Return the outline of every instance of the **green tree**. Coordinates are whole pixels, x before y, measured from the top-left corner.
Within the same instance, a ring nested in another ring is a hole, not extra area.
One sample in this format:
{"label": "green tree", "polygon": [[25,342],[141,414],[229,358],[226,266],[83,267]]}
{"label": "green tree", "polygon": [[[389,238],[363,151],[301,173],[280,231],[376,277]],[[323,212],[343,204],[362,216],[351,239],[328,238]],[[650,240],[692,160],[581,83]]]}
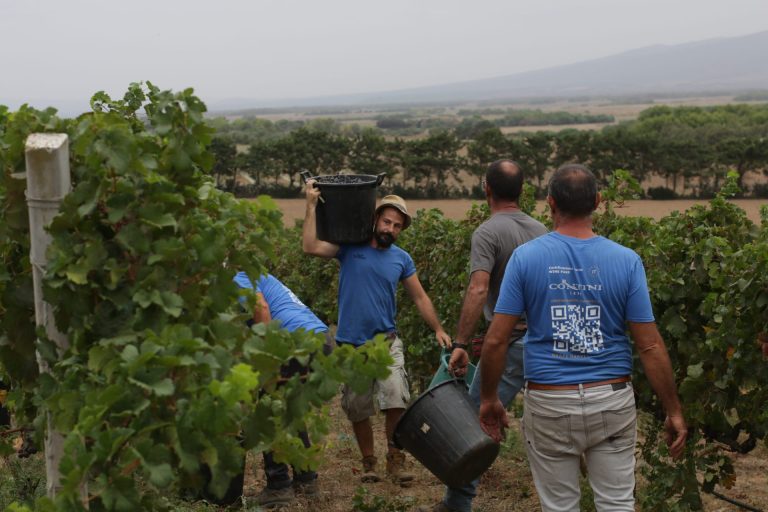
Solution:
{"label": "green tree", "polygon": [[583,130],[567,129],[556,133],[554,142],[555,146],[555,157],[553,160],[553,167],[558,167],[565,163],[578,163],[589,166],[594,172],[594,166],[592,166],[593,148],[593,132]]}
{"label": "green tree", "polygon": [[467,144],[467,163],[468,169],[473,176],[476,177],[478,186],[485,173],[488,164],[494,161],[504,158],[516,158],[512,151],[510,142],[499,129],[494,127],[479,132],[474,139]]}
{"label": "green tree", "polygon": [[534,177],[537,181],[537,189],[541,191],[543,188],[543,180],[548,170],[552,168],[552,159],[554,156],[555,147],[554,142],[554,135],[549,132],[536,132],[532,133],[517,134],[510,139],[510,151],[513,156],[523,167],[528,176]]}
{"label": "green tree", "polygon": [[717,163],[728,169],[734,169],[738,175],[737,183],[740,189],[744,190],[744,176],[748,170],[759,169],[766,169],[768,165],[768,128],[764,128],[761,133],[741,128],[723,136],[716,144],[714,148],[714,155]]}
{"label": "green tree", "polygon": [[278,141],[278,154],[283,164],[283,172],[289,176],[289,187],[293,188],[299,181],[299,173],[303,170],[309,170],[312,175],[331,174],[336,174],[343,168],[348,150],[348,143],[346,138],[321,131],[316,131],[302,128],[292,132],[286,137]]}
{"label": "green tree", "polygon": [[381,173],[386,173],[388,181],[395,174],[396,170],[387,159],[387,155],[389,150],[387,140],[374,130],[369,128],[364,130],[359,134],[353,137],[350,142],[347,163],[347,167],[357,174],[362,174],[377,175]]}
{"label": "green tree", "polygon": [[431,134],[426,138],[409,141],[405,142],[404,161],[404,166],[408,168],[409,172],[417,184],[423,180],[428,188],[431,184],[436,191],[444,188],[445,180],[450,176],[457,178],[462,162],[458,152],[462,145],[458,138],[453,133],[442,131],[435,134]]}
{"label": "green tree", "polygon": [[216,185],[220,186],[222,182],[221,175],[227,176],[230,181],[229,189],[234,190],[236,186],[237,167],[236,157],[237,153],[235,145],[231,140],[223,137],[214,137],[211,142],[210,149],[214,157],[214,162],[212,172],[214,176]]}

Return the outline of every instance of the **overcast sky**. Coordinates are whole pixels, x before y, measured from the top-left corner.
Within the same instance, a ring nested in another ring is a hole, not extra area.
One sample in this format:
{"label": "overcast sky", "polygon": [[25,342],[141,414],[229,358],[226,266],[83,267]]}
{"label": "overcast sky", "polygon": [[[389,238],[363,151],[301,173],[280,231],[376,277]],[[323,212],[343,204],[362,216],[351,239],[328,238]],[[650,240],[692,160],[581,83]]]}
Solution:
{"label": "overcast sky", "polygon": [[712,38],[744,35],[768,29],[768,0],[261,0],[0,0],[0,103],[15,107],[24,100],[38,106],[76,101],[85,104],[92,93],[101,89],[120,97],[131,81],[150,80],[162,88],[179,89],[192,86],[207,103],[236,97],[263,100],[383,91],[491,77],[581,61],[655,44],[676,44]]}

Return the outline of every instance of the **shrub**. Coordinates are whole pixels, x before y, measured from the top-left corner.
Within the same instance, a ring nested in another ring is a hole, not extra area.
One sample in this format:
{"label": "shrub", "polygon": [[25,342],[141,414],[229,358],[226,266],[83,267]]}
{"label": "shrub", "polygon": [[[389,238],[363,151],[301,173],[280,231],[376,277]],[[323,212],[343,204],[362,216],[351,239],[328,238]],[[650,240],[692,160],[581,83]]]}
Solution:
{"label": "shrub", "polygon": [[669,188],[661,186],[656,187],[649,187],[646,191],[647,196],[651,199],[658,200],[669,200],[678,198],[678,194],[673,190]]}

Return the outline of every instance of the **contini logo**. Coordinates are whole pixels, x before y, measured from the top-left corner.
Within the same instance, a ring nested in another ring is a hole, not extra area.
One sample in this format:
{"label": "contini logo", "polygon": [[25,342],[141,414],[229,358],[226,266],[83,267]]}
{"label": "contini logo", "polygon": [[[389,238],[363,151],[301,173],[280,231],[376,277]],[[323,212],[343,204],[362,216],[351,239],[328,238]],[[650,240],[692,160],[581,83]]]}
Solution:
{"label": "contini logo", "polygon": [[569,283],[565,280],[563,280],[559,283],[549,283],[549,290],[582,291],[602,291],[602,284],[589,284]]}

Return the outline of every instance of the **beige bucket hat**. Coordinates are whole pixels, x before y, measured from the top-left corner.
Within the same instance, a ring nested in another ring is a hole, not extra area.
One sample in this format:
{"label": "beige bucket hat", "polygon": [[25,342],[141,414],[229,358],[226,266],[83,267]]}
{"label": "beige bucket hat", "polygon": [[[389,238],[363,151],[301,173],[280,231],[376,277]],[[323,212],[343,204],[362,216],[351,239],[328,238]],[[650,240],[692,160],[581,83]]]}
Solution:
{"label": "beige bucket hat", "polygon": [[381,199],[379,206],[375,209],[375,213],[377,216],[384,207],[391,207],[396,209],[404,215],[405,219],[403,226],[403,229],[408,228],[411,223],[412,219],[407,210],[406,204],[403,198],[397,195],[387,195]]}

